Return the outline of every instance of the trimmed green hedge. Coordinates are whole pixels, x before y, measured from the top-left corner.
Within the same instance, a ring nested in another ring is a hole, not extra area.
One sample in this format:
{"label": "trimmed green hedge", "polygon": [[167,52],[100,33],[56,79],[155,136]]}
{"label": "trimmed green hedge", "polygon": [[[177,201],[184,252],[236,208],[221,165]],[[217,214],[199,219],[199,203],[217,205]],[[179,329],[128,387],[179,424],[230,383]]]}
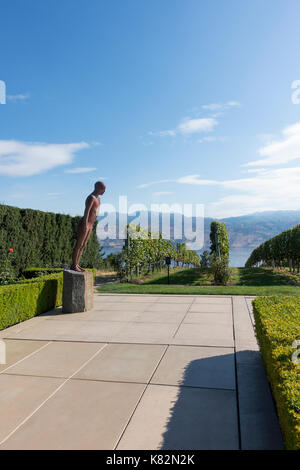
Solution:
{"label": "trimmed green hedge", "polygon": [[[35,267],[32,267],[25,269],[22,273],[26,280],[30,279],[31,280],[45,275],[58,273],[63,271],[63,268],[50,268],[52,267],[46,268]],[[85,268],[85,270],[90,271],[93,273],[93,277],[95,280],[95,277],[96,269],[92,268]],[[24,280],[19,281],[24,283]]]}
{"label": "trimmed green hedge", "polygon": [[0,286],[0,330],[33,317],[37,315],[48,311],[57,306],[62,305],[63,272],[55,274],[47,275],[40,278],[35,278],[31,280],[27,280],[22,283]]}
{"label": "trimmed green hedge", "polygon": [[[44,275],[30,279],[26,279],[10,285],[0,286],[0,330],[18,323],[50,310],[57,306],[62,305],[63,275],[63,269],[60,272]],[[37,272],[41,272],[42,268],[32,268],[32,273]],[[95,269],[86,269],[93,272],[93,278],[95,278]]]}
{"label": "trimmed green hedge", "polygon": [[253,301],[256,332],[267,374],[272,390],[275,401],[286,448],[289,449],[300,450],[300,364],[293,364],[291,357],[295,349],[293,349],[292,344],[295,340],[300,340],[300,297],[292,297],[274,296],[272,297],[263,297],[257,298]]}

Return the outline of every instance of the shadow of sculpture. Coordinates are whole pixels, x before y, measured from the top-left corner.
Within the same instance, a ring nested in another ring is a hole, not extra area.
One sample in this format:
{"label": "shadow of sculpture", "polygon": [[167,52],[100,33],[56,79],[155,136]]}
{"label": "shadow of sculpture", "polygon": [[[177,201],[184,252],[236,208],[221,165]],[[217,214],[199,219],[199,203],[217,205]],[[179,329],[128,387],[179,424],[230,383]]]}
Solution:
{"label": "shadow of sculpture", "polygon": [[193,360],[186,367],[178,389],[174,388],[174,399],[159,448],[166,450],[189,450],[254,449],[282,449],[282,439],[278,421],[268,382],[266,378],[259,351],[239,351],[237,355],[238,389],[239,403],[237,397],[235,370],[235,359],[233,353]]}

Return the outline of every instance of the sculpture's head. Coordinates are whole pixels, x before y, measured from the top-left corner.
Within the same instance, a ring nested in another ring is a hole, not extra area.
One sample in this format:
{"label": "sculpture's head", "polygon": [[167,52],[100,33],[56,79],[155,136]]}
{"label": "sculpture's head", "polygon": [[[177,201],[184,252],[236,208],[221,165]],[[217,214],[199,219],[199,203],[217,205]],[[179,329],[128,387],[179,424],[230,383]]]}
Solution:
{"label": "sculpture's head", "polygon": [[103,182],[99,181],[98,180],[95,184],[95,192],[100,195],[104,194],[105,190],[106,190],[106,186]]}

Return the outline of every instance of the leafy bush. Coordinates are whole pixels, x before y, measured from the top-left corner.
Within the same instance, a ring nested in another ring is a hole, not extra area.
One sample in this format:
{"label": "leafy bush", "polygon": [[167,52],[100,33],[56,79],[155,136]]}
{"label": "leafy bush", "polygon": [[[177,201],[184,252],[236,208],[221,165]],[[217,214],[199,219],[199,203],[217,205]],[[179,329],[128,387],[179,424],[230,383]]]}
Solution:
{"label": "leafy bush", "polygon": [[0,330],[7,327],[28,319],[51,309],[62,304],[63,272],[37,278],[20,283],[17,283],[12,285],[0,286]]}
{"label": "leafy bush", "polygon": [[[63,271],[50,274],[45,274],[39,277],[35,277],[19,281],[11,285],[0,286],[0,330],[48,311],[57,306],[62,305],[63,275]],[[86,269],[92,272],[95,279],[95,269]],[[42,268],[33,268],[35,272],[39,272]]]}
{"label": "leafy bush", "polygon": [[287,449],[295,449],[300,450],[300,364],[297,364],[292,361],[292,355],[295,351],[292,345],[295,340],[300,340],[300,297],[292,297],[274,296],[256,298],[253,302],[256,327],[256,332],[267,374],[273,393],[277,408],[280,423],[284,438],[285,444]]}
{"label": "leafy bush", "polygon": [[217,285],[225,285],[229,282],[231,272],[227,260],[223,258],[213,257],[213,259],[211,263],[211,272],[213,273],[214,279],[214,283]]}
{"label": "leafy bush", "polygon": [[229,256],[229,243],[226,226],[223,222],[212,221],[211,224],[210,239],[211,267],[211,271],[214,276],[214,283],[217,285],[226,285],[230,279]]}

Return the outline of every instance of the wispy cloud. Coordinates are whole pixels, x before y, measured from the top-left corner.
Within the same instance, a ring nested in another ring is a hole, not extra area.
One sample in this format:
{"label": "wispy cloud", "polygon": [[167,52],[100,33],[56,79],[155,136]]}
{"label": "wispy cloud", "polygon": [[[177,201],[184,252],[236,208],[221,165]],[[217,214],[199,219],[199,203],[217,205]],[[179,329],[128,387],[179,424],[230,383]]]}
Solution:
{"label": "wispy cloud", "polygon": [[17,102],[18,101],[23,101],[29,99],[30,96],[29,93],[25,93],[27,94],[23,94],[7,95],[6,97],[7,101]]}
{"label": "wispy cloud", "polygon": [[169,179],[163,179],[165,180],[161,180],[153,181],[143,184],[137,186],[138,189],[141,189],[149,187],[156,184],[164,183],[168,183],[173,181],[175,180]]}
{"label": "wispy cloud", "polygon": [[263,158],[248,163],[244,166],[268,166],[284,164],[294,160],[300,158],[300,122],[295,123],[295,124],[285,127],[282,132],[282,138],[279,140],[274,140],[268,144],[264,146],[259,149],[259,153]]}
{"label": "wispy cloud", "polygon": [[0,174],[15,177],[24,177],[39,174],[61,165],[66,165],[73,162],[74,154],[80,150],[91,147],[89,143],[84,142],[64,144],[54,144],[26,142],[11,140],[0,140]]}
{"label": "wispy cloud", "polygon": [[207,104],[202,106],[203,109],[211,111],[221,111],[234,107],[239,107],[241,106],[240,102],[236,101],[227,101],[229,102],[221,103],[213,103]]}
{"label": "wispy cloud", "polygon": [[[166,130],[154,131],[149,131],[148,135],[154,136],[165,137],[174,137],[178,135],[188,136],[194,134],[208,133],[213,131],[216,127],[218,123],[217,117],[223,114],[223,111],[230,108],[242,106],[238,101],[228,101],[224,103],[214,103],[203,105],[199,108],[195,107],[189,111],[194,115],[193,117],[189,116],[182,119],[175,128]],[[204,109],[207,111],[213,112],[207,117],[201,117],[200,109]]]}
{"label": "wispy cloud", "polygon": [[168,195],[174,194],[174,192],[168,191],[157,191],[159,192],[154,192],[153,195],[154,196],[158,197]]}
{"label": "wispy cloud", "polygon": [[[255,212],[278,209],[299,209],[300,167],[292,167],[294,168],[259,169],[242,178],[227,180],[212,180],[201,178],[199,174],[183,176],[173,180],[167,180],[169,182],[180,184],[196,186],[215,186],[222,190],[231,193],[211,202],[206,205],[206,212],[209,216],[220,217],[235,216]],[[154,182],[150,185],[166,182],[166,179]]]}
{"label": "wispy cloud", "polygon": [[169,136],[174,137],[179,134],[187,136],[193,134],[205,133],[213,131],[216,126],[217,126],[218,122],[215,118],[194,118],[186,117],[179,123],[175,129],[159,131],[156,132],[150,131],[147,133],[152,136],[157,136],[164,137]]}
{"label": "wispy cloud", "polygon": [[68,173],[74,174],[85,173],[91,172],[97,170],[97,168],[89,167],[77,167],[79,168],[66,169],[65,172]]}
{"label": "wispy cloud", "polygon": [[218,122],[215,118],[203,118],[193,119],[185,118],[177,127],[177,132],[178,132],[185,135],[189,134],[200,133],[210,132],[213,131],[216,126],[217,126]]}
{"label": "wispy cloud", "polygon": [[229,140],[229,138],[227,137],[209,136],[205,136],[200,139],[197,140],[198,143],[203,143],[220,142],[225,142]]}

